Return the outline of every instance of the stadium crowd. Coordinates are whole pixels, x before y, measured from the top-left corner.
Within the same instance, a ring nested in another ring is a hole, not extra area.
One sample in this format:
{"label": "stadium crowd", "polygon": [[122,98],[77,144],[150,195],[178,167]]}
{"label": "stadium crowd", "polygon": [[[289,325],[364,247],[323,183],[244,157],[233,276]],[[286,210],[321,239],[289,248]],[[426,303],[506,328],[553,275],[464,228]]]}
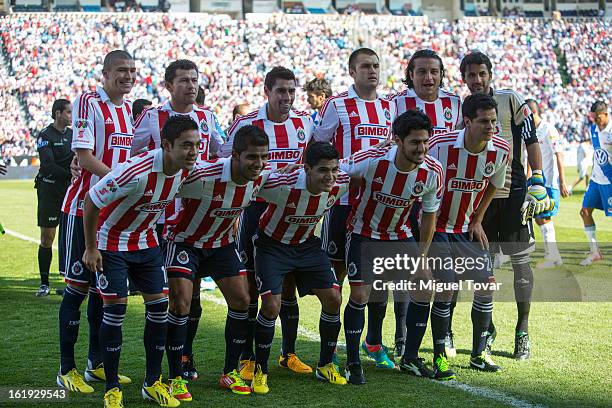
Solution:
{"label": "stadium crowd", "polygon": [[[0,138],[2,157],[33,153],[34,140],[29,134],[35,134],[49,123],[49,108],[56,98],[73,99],[80,91],[93,87],[101,73],[101,62],[98,57],[115,48],[123,48],[132,53],[139,62],[139,79],[131,95],[132,99],[143,98],[162,103],[168,96],[163,83],[163,70],[169,61],[181,57],[193,59],[202,70],[201,81],[206,91],[206,104],[214,109],[223,127],[229,124],[233,107],[243,101],[257,107],[263,100],[263,76],[272,66],[283,65],[293,69],[302,84],[316,76],[323,76],[331,81],[334,93],[345,89],[350,81],[344,63],[352,50],[360,45],[376,49],[382,59],[383,93],[401,89],[407,61],[413,52],[421,48],[431,48],[443,57],[446,69],[444,87],[465,96],[467,91],[460,81],[458,62],[469,50],[478,49],[492,56],[496,68],[494,82],[497,88],[508,87],[541,101],[549,110],[544,114],[552,119],[569,142],[582,130],[587,108],[596,97],[609,100],[612,95],[610,23],[597,19],[575,21],[531,19],[465,19],[453,22],[385,16],[325,16],[277,14],[237,21],[222,15],[122,14],[89,14],[86,19],[79,13],[13,14],[0,18],[0,29],[5,54],[12,77],[3,72],[0,87],[2,98],[2,118],[11,117]],[[20,107],[16,99],[13,94],[27,106],[27,122],[15,116]],[[299,93],[295,108],[307,109],[305,94]],[[565,85],[561,76],[566,72],[569,83]],[[557,59],[559,49],[565,59]]]}

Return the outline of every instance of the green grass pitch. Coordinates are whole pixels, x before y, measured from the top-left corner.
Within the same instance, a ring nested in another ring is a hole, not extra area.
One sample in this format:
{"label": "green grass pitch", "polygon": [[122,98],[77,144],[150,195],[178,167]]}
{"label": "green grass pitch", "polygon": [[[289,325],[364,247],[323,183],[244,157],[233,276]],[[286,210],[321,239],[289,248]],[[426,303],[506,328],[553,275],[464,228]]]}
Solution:
{"label": "green grass pitch", "polygon": [[[201,378],[189,385],[195,400],[182,406],[238,407],[277,406],[341,407],[472,406],[496,407],[501,406],[612,406],[608,369],[610,358],[612,302],[538,302],[531,305],[530,332],[533,347],[531,360],[519,363],[511,359],[516,309],[512,302],[495,303],[494,318],[499,333],[494,348],[494,359],[504,370],[496,374],[474,372],[468,368],[471,343],[470,302],[461,302],[455,314],[454,328],[459,356],[450,361],[460,384],[451,386],[408,376],[400,372],[376,369],[371,361],[363,360],[368,384],[362,387],[338,387],[317,382],[314,377],[294,374],[279,368],[277,362],[281,332],[278,326],[271,356],[269,382],[271,392],[266,396],[235,396],[216,387],[223,364],[225,307],[205,299],[202,304],[204,311],[194,348]],[[0,329],[3,339],[0,355],[0,388],[54,388],[59,362],[57,315],[61,298],[54,295],[40,299],[33,296],[38,284],[37,245],[8,235],[0,236]],[[567,277],[570,271],[577,281],[599,291],[599,299],[604,298],[610,286],[610,252],[606,262],[595,267],[579,269],[577,264],[587,249],[579,213],[584,187],[562,201],[560,214],[555,220],[558,241],[573,243],[562,268],[546,273],[546,281],[554,283],[555,273]],[[142,342],[144,310],[141,298],[131,297],[124,329],[124,341],[120,371],[133,379],[133,384],[124,387],[124,404],[129,407],[152,407],[139,396],[144,372],[144,350]],[[38,239],[36,223],[36,197],[32,180],[22,181],[0,181],[0,221],[5,228]],[[300,326],[315,335],[318,329],[319,308],[314,297],[300,299]],[[71,396],[69,403],[40,403],[35,406],[101,406],[104,385],[94,382],[95,394]],[[307,364],[316,365],[319,342],[300,335],[297,346],[298,354]],[[85,306],[82,307],[80,337],[75,351],[79,370],[85,367],[88,330]],[[612,242],[612,222],[599,212],[596,217],[600,242]],[[389,345],[393,344],[394,320],[390,302],[384,329],[384,340]],[[428,328],[421,355],[428,362],[432,361],[431,336]],[[53,251],[52,288],[63,286],[57,272],[57,252]],[[3,400],[0,406],[27,406],[25,402],[13,403]],[[535,285],[542,273],[534,268]],[[570,181],[575,175],[575,169],[567,169]],[[221,298],[220,292],[216,291],[205,295]],[[510,275],[509,265],[498,272]],[[533,257],[535,262],[542,256],[538,253]],[[349,291],[345,284],[345,303]],[[341,362],[345,361],[344,353],[340,352]]]}

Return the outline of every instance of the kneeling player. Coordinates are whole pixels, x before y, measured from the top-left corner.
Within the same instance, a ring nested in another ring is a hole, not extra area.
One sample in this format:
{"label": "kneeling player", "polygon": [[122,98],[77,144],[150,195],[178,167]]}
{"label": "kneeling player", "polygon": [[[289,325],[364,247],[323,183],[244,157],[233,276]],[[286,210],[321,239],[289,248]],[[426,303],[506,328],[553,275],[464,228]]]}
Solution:
{"label": "kneeling player", "polygon": [[[104,301],[103,319],[100,331],[100,340],[106,380],[105,407],[123,407],[122,396],[118,375],[119,358],[122,346],[122,325],[126,314],[128,290],[127,277],[136,284],[143,294],[146,310],[144,341],[146,353],[146,375],[142,390],[143,398],[154,401],[165,407],[177,407],[181,403],[169,394],[166,385],[161,382],[161,365],[165,345],[168,301],[166,296],[167,285],[162,256],[155,232],[155,224],[165,207],[172,202],[178,190],[195,164],[199,140],[198,127],[192,119],[177,116],[169,119],[162,130],[162,147],[132,158],[109,173],[91,189],[85,200],[84,221],[86,249],[82,259],[86,266],[97,273],[97,287]],[[98,230],[96,247],[96,225],[100,225]]]}
{"label": "kneeling player", "polygon": [[190,401],[192,397],[181,374],[181,358],[187,332],[187,322],[192,300],[193,280],[209,276],[213,278],[224,296],[228,306],[225,334],[226,347],[225,364],[219,383],[220,387],[229,389],[234,393],[243,395],[250,394],[250,388],[238,374],[237,369],[240,355],[247,335],[249,295],[245,267],[239,257],[233,234],[233,225],[254,197],[269,173],[262,172],[268,161],[268,137],[264,131],[254,126],[245,126],[236,133],[231,157],[220,159],[216,161],[199,163],[179,194],[183,198],[181,211],[176,220],[166,233],[167,245],[166,267],[170,285],[170,308],[168,320],[168,332],[167,351],[172,395],[181,400]]}
{"label": "kneeling player", "polygon": [[[486,371],[497,371],[501,368],[493,362],[489,354],[485,353],[486,339],[493,309],[491,284],[495,283],[488,252],[488,241],[481,224],[485,213],[497,189],[503,187],[510,146],[501,138],[494,136],[497,119],[497,104],[492,97],[482,94],[472,94],[463,101],[464,130],[435,136],[430,139],[429,154],[441,161],[444,172],[444,191],[438,215],[431,253],[438,262],[434,262],[433,275],[438,283],[452,283],[469,280],[486,285],[486,289],[475,291],[471,315],[473,326],[473,343],[470,367]],[[453,290],[446,290],[441,292],[436,292],[431,313],[431,322],[434,345],[434,375],[436,379],[447,380],[455,378],[455,374],[449,367],[445,350],[445,338],[449,327]],[[455,264],[456,268],[444,269],[446,259],[459,260],[472,259],[474,267],[461,274],[463,265]]]}
{"label": "kneeling player", "polygon": [[320,357],[315,374],[319,380],[341,385],[346,384],[346,380],[339,374],[332,358],[340,328],[340,316],[341,296],[335,274],[326,253],[321,249],[321,240],[314,235],[315,227],[323,216],[348,189],[350,179],[346,173],[339,173],[338,152],[332,145],[322,142],[316,142],[307,149],[304,168],[290,173],[272,175],[262,187],[258,196],[266,200],[269,204],[260,221],[255,247],[256,278],[262,303],[257,319],[255,334],[256,352],[256,368],[251,387],[255,393],[264,394],[270,392],[267,383],[269,353],[274,335],[275,323],[280,311],[283,280],[287,274],[293,273],[300,296],[315,294],[322,304],[319,326],[321,339]]}

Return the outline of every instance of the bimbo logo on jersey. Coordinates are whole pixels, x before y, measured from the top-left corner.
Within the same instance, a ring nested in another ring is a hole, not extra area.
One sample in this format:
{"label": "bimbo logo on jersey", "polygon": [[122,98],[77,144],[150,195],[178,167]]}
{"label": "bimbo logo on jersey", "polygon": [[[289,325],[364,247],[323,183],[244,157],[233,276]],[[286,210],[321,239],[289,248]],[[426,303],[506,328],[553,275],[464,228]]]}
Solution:
{"label": "bimbo logo on jersey", "polygon": [[469,192],[479,192],[484,188],[485,182],[471,179],[457,178],[453,178],[449,180],[448,188],[450,191]]}
{"label": "bimbo logo on jersey", "polygon": [[355,127],[355,136],[359,138],[363,138],[384,139],[388,137],[389,131],[388,127],[386,125],[374,124],[360,124]]}
{"label": "bimbo logo on jersey", "polygon": [[307,225],[313,225],[318,223],[321,218],[321,216],[311,216],[305,215],[301,216],[293,215],[289,215],[285,217],[285,221],[290,224]]}
{"label": "bimbo logo on jersey", "polygon": [[445,127],[438,127],[434,126],[432,129],[432,136],[435,135],[447,133],[450,131]]}
{"label": "bimbo logo on jersey", "polygon": [[404,208],[408,207],[412,204],[412,200],[398,196],[382,193],[377,191],[374,195],[374,199],[380,203],[386,206],[396,208]]}
{"label": "bimbo logo on jersey", "polygon": [[212,215],[216,217],[225,218],[235,218],[239,217],[243,210],[243,208],[239,207],[237,208],[219,208],[212,211],[211,214]]}
{"label": "bimbo logo on jersey", "polygon": [[164,200],[160,201],[151,203],[144,203],[135,207],[136,210],[138,211],[154,213],[162,211],[166,206],[172,202],[174,201],[172,200]]}
{"label": "bimbo logo on jersey", "polygon": [[133,135],[128,133],[120,133],[116,132],[111,134],[109,138],[110,142],[109,144],[111,148],[120,149],[131,149],[132,143]]}
{"label": "bimbo logo on jersey", "polygon": [[268,159],[270,162],[291,163],[298,161],[301,156],[302,152],[300,149],[269,149]]}

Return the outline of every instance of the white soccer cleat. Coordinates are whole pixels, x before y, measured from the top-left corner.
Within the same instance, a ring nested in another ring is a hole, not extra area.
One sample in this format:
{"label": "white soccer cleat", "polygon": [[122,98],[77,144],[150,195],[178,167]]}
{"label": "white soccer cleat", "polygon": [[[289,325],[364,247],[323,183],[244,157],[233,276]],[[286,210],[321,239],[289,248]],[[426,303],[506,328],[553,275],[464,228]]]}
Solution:
{"label": "white soccer cleat", "polygon": [[588,266],[595,262],[597,262],[603,260],[603,256],[599,250],[595,253],[591,252],[590,251],[586,258],[579,263],[582,266]]}
{"label": "white soccer cleat", "polygon": [[563,262],[561,258],[556,258],[558,259],[546,259],[538,263],[536,266],[537,269],[549,269],[557,267],[563,265]]}

